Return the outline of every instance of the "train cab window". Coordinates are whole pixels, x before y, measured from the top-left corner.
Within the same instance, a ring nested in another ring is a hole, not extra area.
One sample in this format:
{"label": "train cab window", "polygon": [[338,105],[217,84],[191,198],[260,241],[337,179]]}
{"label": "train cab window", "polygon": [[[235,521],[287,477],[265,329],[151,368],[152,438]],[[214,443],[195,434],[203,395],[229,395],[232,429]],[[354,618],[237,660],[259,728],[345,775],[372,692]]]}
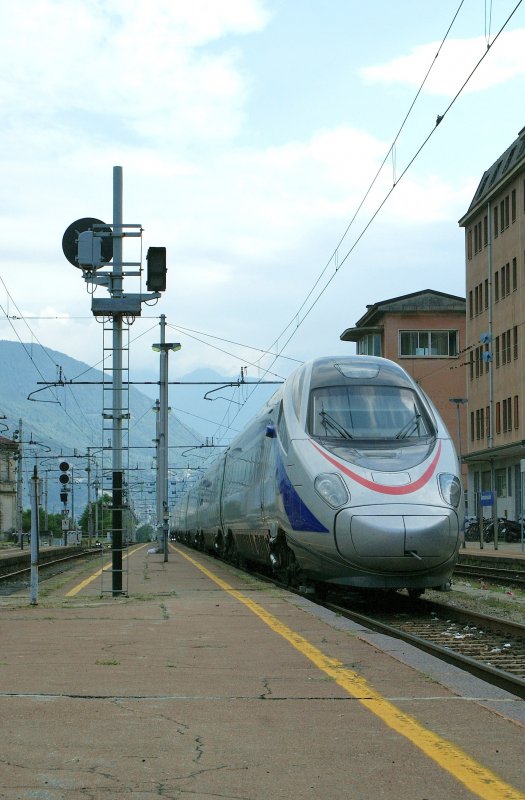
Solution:
{"label": "train cab window", "polygon": [[312,391],[310,402],[309,423],[309,433],[317,437],[344,440],[390,440],[397,444],[407,444],[426,439],[433,434],[431,422],[415,393],[410,388],[388,385],[353,385],[349,386],[323,387]]}

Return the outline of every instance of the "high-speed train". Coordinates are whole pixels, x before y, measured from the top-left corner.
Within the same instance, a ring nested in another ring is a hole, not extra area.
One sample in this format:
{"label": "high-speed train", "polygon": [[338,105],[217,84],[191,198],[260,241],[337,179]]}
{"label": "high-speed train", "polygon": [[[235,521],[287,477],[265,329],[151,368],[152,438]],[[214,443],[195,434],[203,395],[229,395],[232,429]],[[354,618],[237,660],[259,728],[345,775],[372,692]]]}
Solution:
{"label": "high-speed train", "polygon": [[177,502],[171,519],[176,539],[227,558],[266,566],[289,583],[315,587],[323,584],[378,589],[407,589],[410,594],[419,595],[425,588],[447,586],[456,561],[463,530],[463,500],[458,459],[450,436],[432,401],[398,364],[383,358],[361,355],[319,358],[300,366],[283,384],[230,446]]}

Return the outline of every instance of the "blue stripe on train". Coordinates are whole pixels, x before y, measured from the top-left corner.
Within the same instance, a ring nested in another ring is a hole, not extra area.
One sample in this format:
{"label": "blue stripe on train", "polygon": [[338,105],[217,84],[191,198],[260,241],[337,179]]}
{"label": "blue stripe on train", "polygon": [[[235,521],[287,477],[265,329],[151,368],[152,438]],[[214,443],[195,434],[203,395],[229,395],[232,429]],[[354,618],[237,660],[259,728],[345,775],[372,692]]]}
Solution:
{"label": "blue stripe on train", "polygon": [[292,529],[298,531],[307,531],[328,533],[328,529],[318,520],[305,504],[290,481],[279,454],[277,457],[277,474],[278,486],[283,502],[284,508],[290,522]]}

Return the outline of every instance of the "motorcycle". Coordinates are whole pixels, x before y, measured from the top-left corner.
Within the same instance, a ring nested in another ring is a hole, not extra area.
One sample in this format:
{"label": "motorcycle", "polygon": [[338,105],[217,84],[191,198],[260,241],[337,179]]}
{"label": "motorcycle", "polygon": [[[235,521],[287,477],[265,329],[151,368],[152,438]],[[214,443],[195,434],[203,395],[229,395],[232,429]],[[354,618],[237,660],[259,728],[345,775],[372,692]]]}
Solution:
{"label": "motorcycle", "polygon": [[506,543],[514,543],[520,541],[521,537],[521,523],[513,520],[503,519],[501,522],[500,532]]}

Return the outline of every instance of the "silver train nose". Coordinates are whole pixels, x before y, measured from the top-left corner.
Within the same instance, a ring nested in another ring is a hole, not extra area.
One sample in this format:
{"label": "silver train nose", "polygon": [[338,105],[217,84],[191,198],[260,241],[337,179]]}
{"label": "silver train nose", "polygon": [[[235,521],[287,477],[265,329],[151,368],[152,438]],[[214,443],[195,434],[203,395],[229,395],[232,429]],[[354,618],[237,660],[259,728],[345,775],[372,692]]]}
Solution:
{"label": "silver train nose", "polygon": [[337,515],[335,529],[336,546],[342,558],[354,564],[380,572],[405,572],[418,571],[447,561],[455,552],[459,544],[459,521],[454,511],[441,507],[408,505],[402,506],[367,506],[343,510]]}

